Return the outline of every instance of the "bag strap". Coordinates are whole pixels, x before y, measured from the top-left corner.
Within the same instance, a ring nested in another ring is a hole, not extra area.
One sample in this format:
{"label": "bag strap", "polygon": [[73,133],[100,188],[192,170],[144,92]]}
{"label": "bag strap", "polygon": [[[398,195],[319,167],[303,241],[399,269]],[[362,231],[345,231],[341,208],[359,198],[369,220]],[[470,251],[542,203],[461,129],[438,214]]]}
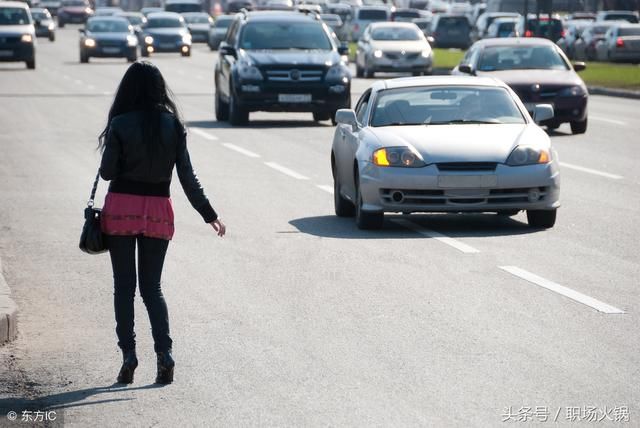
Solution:
{"label": "bag strap", "polygon": [[93,187],[91,193],[90,198],[88,201],[87,205],[89,208],[93,207],[94,203],[95,196],[97,189],[100,177],[100,170],[98,169],[93,185]]}

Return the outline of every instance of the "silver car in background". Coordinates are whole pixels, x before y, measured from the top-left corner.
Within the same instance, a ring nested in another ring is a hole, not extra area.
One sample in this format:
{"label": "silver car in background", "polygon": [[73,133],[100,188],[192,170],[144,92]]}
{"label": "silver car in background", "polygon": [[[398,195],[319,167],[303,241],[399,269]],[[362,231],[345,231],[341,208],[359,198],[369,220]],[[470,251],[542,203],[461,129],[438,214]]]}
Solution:
{"label": "silver car in background", "polygon": [[373,23],[369,25],[358,43],[356,54],[356,73],[358,77],[373,77],[375,72],[410,72],[415,75],[432,74],[433,52],[431,47],[422,31],[414,23],[398,22],[383,22],[381,23]]}
{"label": "silver car in background", "polygon": [[208,44],[211,50],[217,50],[221,41],[225,38],[227,31],[229,27],[233,21],[234,17],[233,15],[221,15],[216,18],[214,22],[210,27],[209,35]]}
{"label": "silver car in background", "polygon": [[192,42],[197,42],[208,43],[209,38],[210,28],[213,23],[213,18],[208,13],[202,12],[186,12],[181,14],[185,21],[192,37]]}
{"label": "silver car in background", "polygon": [[621,24],[613,26],[608,30],[603,39],[596,44],[596,56],[599,61],[621,62],[640,63],[640,24],[635,24],[621,23]]}
{"label": "silver car in background", "polygon": [[[549,136],[536,124],[514,92],[503,82],[490,78],[446,76],[395,79],[377,82],[364,92],[354,109],[341,109],[336,114],[337,126],[332,144],[331,164],[334,181],[335,212],[339,216],[355,216],[358,228],[373,229],[382,227],[385,212],[411,213],[416,212],[495,212],[508,217],[526,209],[530,227],[547,228],[554,226],[559,202],[560,179],[557,156],[551,145]],[[554,117],[551,105],[538,105],[534,111],[535,121],[544,121]]]}
{"label": "silver car in background", "polygon": [[353,18],[349,23],[349,36],[351,41],[357,42],[367,27],[374,22],[390,21],[390,11],[388,7],[384,6],[363,6],[356,9],[355,10]]}

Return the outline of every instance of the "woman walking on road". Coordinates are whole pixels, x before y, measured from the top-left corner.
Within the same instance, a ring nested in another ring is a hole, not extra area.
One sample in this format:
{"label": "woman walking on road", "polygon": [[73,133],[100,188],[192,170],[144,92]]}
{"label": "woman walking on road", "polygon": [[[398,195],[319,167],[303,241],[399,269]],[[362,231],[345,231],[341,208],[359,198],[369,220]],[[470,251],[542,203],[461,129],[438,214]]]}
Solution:
{"label": "woman walking on road", "polygon": [[135,348],[134,317],[134,300],[136,285],[136,245],[138,249],[137,276],[141,295],[149,315],[157,360],[157,383],[165,384],[173,382],[174,364],[167,306],[161,290],[161,276],[166,252],[174,231],[174,216],[169,191],[174,165],[183,189],[191,204],[220,237],[225,236],[225,226],[218,218],[193,170],[186,144],[186,131],[171,95],[158,68],[149,62],[136,62],[129,67],[120,84],[109,112],[107,125],[99,136],[99,149],[103,151],[99,175],[106,180],[111,180],[102,213],[102,227],[110,254],[114,280],[114,302],[118,345],[123,353],[123,364],[117,379],[120,383],[132,383],[134,372],[138,364]]}

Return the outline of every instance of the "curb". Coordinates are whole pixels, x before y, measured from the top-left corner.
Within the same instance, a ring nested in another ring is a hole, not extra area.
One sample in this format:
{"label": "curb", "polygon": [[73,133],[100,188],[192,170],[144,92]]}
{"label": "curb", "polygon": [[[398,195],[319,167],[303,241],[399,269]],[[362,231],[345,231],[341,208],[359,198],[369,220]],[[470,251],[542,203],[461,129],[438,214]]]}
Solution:
{"label": "curb", "polygon": [[589,95],[600,95],[633,99],[640,99],[640,91],[627,90],[621,89],[617,89],[602,87],[593,87],[589,86],[588,89]]}
{"label": "curb", "polygon": [[17,335],[17,312],[18,314],[17,306],[10,296],[10,290],[4,278],[2,271],[2,264],[0,259],[0,344],[14,340]]}

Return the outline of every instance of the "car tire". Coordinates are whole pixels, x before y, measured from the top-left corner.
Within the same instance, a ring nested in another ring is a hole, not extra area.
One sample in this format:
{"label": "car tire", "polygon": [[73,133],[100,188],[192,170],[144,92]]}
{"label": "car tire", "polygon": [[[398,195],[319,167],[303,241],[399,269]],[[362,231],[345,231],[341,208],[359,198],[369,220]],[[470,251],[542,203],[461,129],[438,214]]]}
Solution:
{"label": "car tire", "polygon": [[27,69],[35,69],[36,67],[35,58],[33,58],[31,59],[26,61],[26,65]]}
{"label": "car tire", "polygon": [[354,217],[355,213],[355,207],[353,203],[347,199],[342,196],[339,191],[339,182],[336,176],[334,179],[334,208],[336,216],[341,217]]}
{"label": "car tire", "polygon": [[546,126],[549,131],[553,131],[559,128],[561,124],[562,123],[556,122],[551,122],[546,125]]}
{"label": "car tire", "polygon": [[238,105],[236,98],[232,93],[229,99],[229,121],[231,125],[236,126],[247,124],[249,116],[249,112],[245,109]]}
{"label": "car tire", "polygon": [[190,57],[191,55],[191,51],[190,49],[186,52],[181,52],[181,56],[184,57]]}
{"label": "car tire", "polygon": [[527,218],[529,226],[535,228],[551,228],[555,225],[557,209],[551,210],[527,210]]}
{"label": "car tire", "polygon": [[150,55],[150,54],[146,48],[147,47],[142,47],[141,50],[141,56],[144,57],[149,57]]}
{"label": "car tire", "polygon": [[586,132],[588,124],[588,119],[584,118],[586,119],[583,121],[578,121],[572,122],[570,123],[572,134],[583,134]]}
{"label": "car tire", "polygon": [[135,62],[137,59],[137,55],[130,55],[132,56],[128,56],[127,59],[128,62],[131,63]]}
{"label": "car tire", "polygon": [[50,33],[48,39],[49,37],[49,41],[54,42],[55,40],[55,35],[54,33]]}
{"label": "car tire", "polygon": [[364,78],[368,78],[367,79],[373,78],[375,73],[372,71],[366,66],[365,65],[364,74]]}
{"label": "car tire", "polygon": [[82,52],[80,54],[80,63],[88,63],[89,61],[89,56],[86,54]]}
{"label": "car tire", "polygon": [[217,121],[229,121],[229,107],[228,103],[224,103],[221,99],[217,88],[216,86],[215,103],[215,115]]}
{"label": "car tire", "polygon": [[64,21],[58,21],[58,27],[60,28],[64,28],[65,24]]}
{"label": "car tire", "polygon": [[362,199],[359,187],[359,177],[356,176],[356,195],[355,218],[357,227],[362,230],[377,230],[382,228],[384,221],[384,212],[377,212],[367,211],[362,209]]}
{"label": "car tire", "polygon": [[358,78],[362,78],[364,76],[364,72],[362,68],[358,65],[356,63],[356,77]]}
{"label": "car tire", "polygon": [[510,217],[514,216],[518,214],[520,210],[514,210],[499,210],[497,211],[497,215],[503,217]]}
{"label": "car tire", "polygon": [[320,111],[316,112],[313,112],[313,120],[317,122],[329,120],[331,117],[330,112],[326,111]]}

